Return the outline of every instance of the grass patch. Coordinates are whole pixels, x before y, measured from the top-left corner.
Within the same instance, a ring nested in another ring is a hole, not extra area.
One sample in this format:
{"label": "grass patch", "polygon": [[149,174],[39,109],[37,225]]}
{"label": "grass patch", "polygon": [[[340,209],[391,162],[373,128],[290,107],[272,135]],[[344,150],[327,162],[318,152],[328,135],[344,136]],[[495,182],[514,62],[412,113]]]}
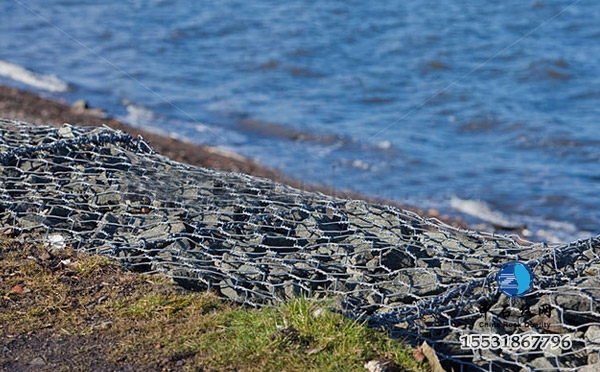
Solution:
{"label": "grass patch", "polygon": [[411,349],[379,332],[328,310],[327,302],[303,299],[296,299],[280,306],[252,309],[222,301],[209,293],[190,292],[174,285],[164,278],[126,272],[117,262],[101,257],[77,253],[67,249],[57,252],[48,252],[44,247],[28,244],[22,240],[0,238],[0,370],[16,370],[173,371],[365,371],[364,364],[373,359],[384,359],[398,364],[400,370],[425,370],[426,366],[413,359]]}

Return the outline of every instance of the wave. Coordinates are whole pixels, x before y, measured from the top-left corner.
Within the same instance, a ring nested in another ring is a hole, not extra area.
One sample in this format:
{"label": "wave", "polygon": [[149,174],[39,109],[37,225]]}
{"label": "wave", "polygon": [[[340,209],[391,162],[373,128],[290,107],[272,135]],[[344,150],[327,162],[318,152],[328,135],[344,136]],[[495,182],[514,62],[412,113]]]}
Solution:
{"label": "wave", "polygon": [[496,227],[509,230],[514,230],[523,228],[524,224],[517,219],[513,219],[496,210],[493,210],[486,202],[475,200],[461,199],[453,196],[450,203],[451,207],[456,209],[466,214],[487,222]]}
{"label": "wave", "polygon": [[122,98],[120,103],[126,109],[126,115],[117,116],[117,119],[135,127],[141,128],[176,139],[197,144],[208,144],[212,146],[230,146],[233,148],[240,144],[247,143],[248,139],[243,135],[234,131],[227,130],[204,122],[192,120],[183,120],[164,115],[142,104],[136,103],[126,98]]}
{"label": "wave", "polygon": [[513,231],[518,232],[527,238],[533,238],[536,240],[551,243],[558,243],[586,238],[590,236],[591,232],[580,230],[573,224],[569,222],[551,220],[541,217],[508,215],[494,209],[488,204],[482,201],[477,200],[461,199],[456,197],[452,197],[450,203],[451,207],[463,213],[471,216],[490,224],[494,228],[499,231]]}
{"label": "wave", "polygon": [[134,103],[124,98],[121,102],[126,108],[127,114],[122,120],[126,122],[131,125],[138,127],[146,127],[156,122],[157,120],[157,116],[155,112],[148,108],[142,105]]}
{"label": "wave", "polygon": [[37,88],[53,92],[62,92],[67,91],[69,85],[53,75],[49,75],[39,74],[12,63],[6,61],[0,60],[0,75],[5,77],[25,84]]}

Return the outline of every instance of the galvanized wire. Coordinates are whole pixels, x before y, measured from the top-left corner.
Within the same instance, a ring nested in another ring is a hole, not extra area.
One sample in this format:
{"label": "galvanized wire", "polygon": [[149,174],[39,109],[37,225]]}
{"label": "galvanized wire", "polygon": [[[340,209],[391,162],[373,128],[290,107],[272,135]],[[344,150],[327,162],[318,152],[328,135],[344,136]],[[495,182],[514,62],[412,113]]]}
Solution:
{"label": "galvanized wire", "polygon": [[[156,153],[144,140],[107,128],[84,128],[68,125],[58,128],[0,119],[0,232],[14,236],[25,236],[56,250],[70,245],[78,250],[114,257],[132,270],[163,273],[184,286],[198,290],[210,290],[224,298],[254,306],[273,304],[296,296],[335,297],[339,310],[354,318],[367,319],[372,326],[385,326],[395,335],[416,343],[424,341],[432,344],[445,366],[457,370],[574,370],[594,370],[600,348],[600,291],[598,237],[560,245],[533,244],[512,236],[503,236],[456,229],[433,219],[425,219],[409,211],[355,200],[344,200],[301,190],[243,174],[225,173],[178,163]],[[525,333],[571,335],[572,347],[567,350],[474,350],[461,348],[460,337],[469,334],[520,334]],[[499,292],[495,276],[503,264],[517,259],[530,265],[535,277],[532,291],[523,298],[509,298]]]}

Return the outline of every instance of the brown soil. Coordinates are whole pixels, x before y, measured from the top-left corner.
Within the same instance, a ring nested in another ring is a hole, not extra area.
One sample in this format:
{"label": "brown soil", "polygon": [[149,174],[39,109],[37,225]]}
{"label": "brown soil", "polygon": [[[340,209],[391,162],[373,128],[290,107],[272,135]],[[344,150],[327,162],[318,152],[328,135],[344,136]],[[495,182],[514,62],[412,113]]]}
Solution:
{"label": "brown soil", "polygon": [[181,366],[177,354],[158,347],[154,349],[140,343],[137,352],[124,353],[128,343],[136,342],[134,332],[146,332],[138,336],[141,342],[148,333],[143,324],[135,324],[135,319],[129,319],[125,325],[121,318],[106,308],[106,303],[122,301],[133,302],[145,293],[160,293],[171,297],[181,290],[169,284],[152,284],[142,276],[126,272],[118,265],[102,258],[94,258],[68,250],[52,254],[42,248],[17,240],[0,241],[0,320],[0,371],[168,371]]}

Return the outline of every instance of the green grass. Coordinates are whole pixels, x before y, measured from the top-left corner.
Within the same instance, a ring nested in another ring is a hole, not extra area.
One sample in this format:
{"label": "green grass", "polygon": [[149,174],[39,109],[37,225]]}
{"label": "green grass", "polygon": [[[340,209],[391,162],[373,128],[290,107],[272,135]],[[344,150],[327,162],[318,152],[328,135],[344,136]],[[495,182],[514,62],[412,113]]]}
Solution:
{"label": "green grass", "polygon": [[363,370],[365,362],[375,357],[385,356],[407,367],[416,368],[412,354],[407,348],[383,334],[367,328],[362,324],[348,319],[325,308],[317,301],[305,299],[297,299],[276,308],[266,308],[258,311],[238,310],[223,314],[223,324],[227,325],[222,331],[206,335],[194,343],[194,347],[206,344],[212,345],[211,350],[216,357],[215,362],[221,366],[233,365],[241,359],[250,362],[253,366],[252,370],[328,371],[348,371]]}
{"label": "green grass", "polygon": [[102,257],[79,254],[69,250],[48,254],[44,248],[4,238],[0,240],[0,370],[20,370],[26,361],[42,355],[47,363],[47,370],[72,370],[71,365],[83,366],[81,370],[112,370],[120,368],[138,370],[231,371],[366,371],[363,364],[375,358],[391,360],[408,370],[426,370],[426,366],[413,358],[412,349],[380,332],[329,310],[331,301],[298,298],[276,307],[249,308],[222,301],[212,294],[186,291],[172,284],[167,278],[125,272],[118,263]]}

